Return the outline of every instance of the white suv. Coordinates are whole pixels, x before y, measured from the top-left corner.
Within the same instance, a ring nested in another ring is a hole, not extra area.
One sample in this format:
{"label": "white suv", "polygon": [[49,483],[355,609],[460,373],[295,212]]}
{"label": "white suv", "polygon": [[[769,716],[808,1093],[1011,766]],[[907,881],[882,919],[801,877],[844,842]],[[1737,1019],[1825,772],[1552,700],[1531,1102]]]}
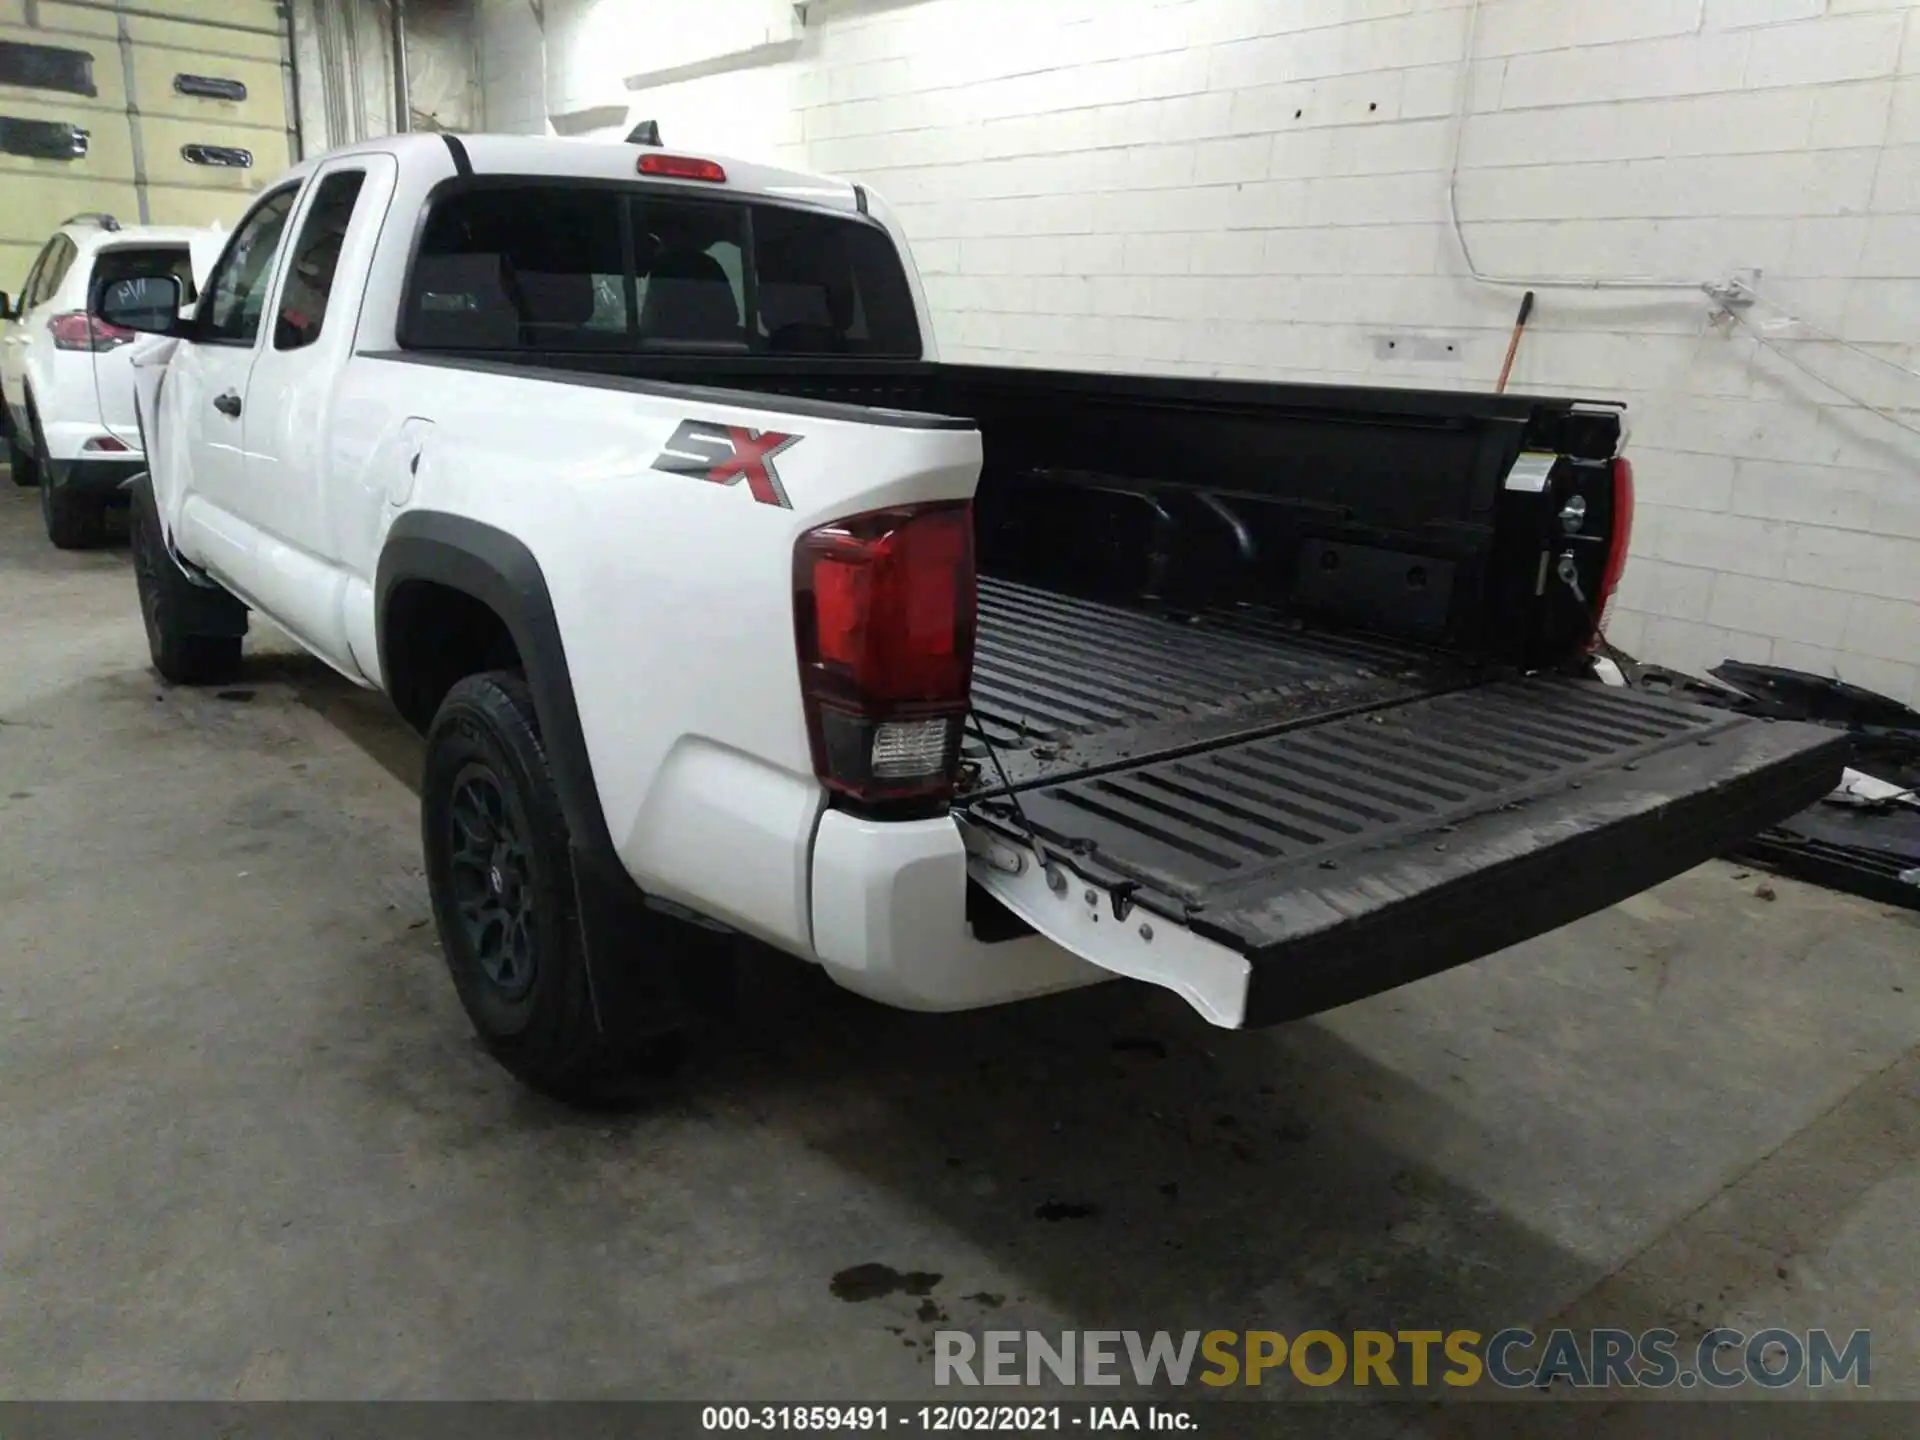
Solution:
{"label": "white suv", "polygon": [[123,227],[108,214],[74,216],[52,235],[34,262],[18,298],[0,293],[0,378],[12,475],[18,485],[40,485],[43,517],[50,540],[60,548],[80,548],[100,542],[108,506],[124,504],[124,483],[145,468],[134,405],[131,355],[152,341],[87,316],[89,290],[100,256],[136,243],[150,256],[155,245],[178,244],[177,273],[187,300],[196,297],[195,279],[207,274],[227,236],[219,230],[164,227]]}

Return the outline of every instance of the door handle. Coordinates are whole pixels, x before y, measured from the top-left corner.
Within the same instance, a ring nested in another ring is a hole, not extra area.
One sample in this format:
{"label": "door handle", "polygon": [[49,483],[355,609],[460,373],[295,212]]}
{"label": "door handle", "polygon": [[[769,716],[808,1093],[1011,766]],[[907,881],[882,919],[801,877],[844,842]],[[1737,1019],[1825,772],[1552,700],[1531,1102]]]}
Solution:
{"label": "door handle", "polygon": [[214,398],[212,405],[219,411],[225,415],[236,418],[242,413],[242,401],[238,394],[231,390]]}

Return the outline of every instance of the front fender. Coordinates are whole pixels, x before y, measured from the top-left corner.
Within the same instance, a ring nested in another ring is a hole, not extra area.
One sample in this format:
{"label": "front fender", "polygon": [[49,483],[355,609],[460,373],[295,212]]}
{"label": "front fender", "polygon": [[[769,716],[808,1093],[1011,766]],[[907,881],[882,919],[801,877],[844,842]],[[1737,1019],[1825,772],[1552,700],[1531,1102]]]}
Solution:
{"label": "front fender", "polygon": [[168,443],[172,438],[164,426],[162,404],[169,367],[180,342],[168,339],[145,349],[131,361],[134,377],[136,427],[162,527],[170,540],[181,487]]}

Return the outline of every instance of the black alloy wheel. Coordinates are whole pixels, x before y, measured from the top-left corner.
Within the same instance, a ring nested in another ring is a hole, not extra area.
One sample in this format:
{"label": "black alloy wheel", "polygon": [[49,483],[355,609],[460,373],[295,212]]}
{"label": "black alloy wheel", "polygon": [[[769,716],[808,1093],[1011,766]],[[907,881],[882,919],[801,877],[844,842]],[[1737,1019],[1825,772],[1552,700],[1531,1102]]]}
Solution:
{"label": "black alloy wheel", "polygon": [[525,999],[537,978],[537,892],[532,882],[525,829],[495,772],[475,761],[464,767],[456,778],[447,814],[449,859],[455,911],[479,969],[509,1004]]}

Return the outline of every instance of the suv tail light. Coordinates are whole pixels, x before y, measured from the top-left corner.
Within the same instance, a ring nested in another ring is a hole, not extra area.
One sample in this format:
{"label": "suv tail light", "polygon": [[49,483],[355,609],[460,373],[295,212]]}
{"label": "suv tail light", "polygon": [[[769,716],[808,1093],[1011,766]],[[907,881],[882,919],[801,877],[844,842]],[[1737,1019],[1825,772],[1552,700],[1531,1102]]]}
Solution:
{"label": "suv tail light", "polygon": [[803,697],[816,773],[827,788],[864,804],[945,799],[952,791],[970,688],[976,625],[976,592],[971,504],[962,502],[879,510],[809,530],[796,544],[794,578],[796,634]]}
{"label": "suv tail light", "polygon": [[1616,593],[1627,564],[1635,511],[1635,489],[1632,463],[1624,457],[1613,460],[1613,490],[1612,519],[1600,588],[1597,613],[1598,633],[1603,635],[1611,618]]}
{"label": "suv tail light", "polygon": [[110,350],[136,339],[136,331],[106,323],[85,312],[76,311],[54,315],[47,324],[57,348],[62,350],[99,352]]}

